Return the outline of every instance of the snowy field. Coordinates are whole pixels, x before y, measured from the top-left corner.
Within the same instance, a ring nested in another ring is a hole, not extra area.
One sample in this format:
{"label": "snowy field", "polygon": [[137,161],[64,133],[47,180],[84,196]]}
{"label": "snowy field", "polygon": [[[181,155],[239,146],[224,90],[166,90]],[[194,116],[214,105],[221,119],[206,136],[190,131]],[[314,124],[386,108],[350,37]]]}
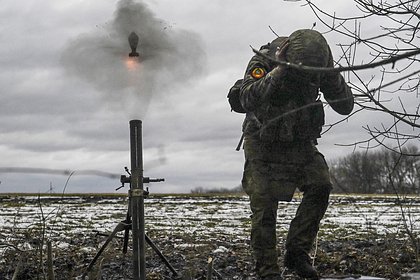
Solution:
{"label": "snowy field", "polygon": [[[96,231],[104,233],[112,231],[118,222],[124,220],[127,212],[128,204],[127,196],[40,196],[9,196],[3,195],[0,203],[2,211],[0,212],[1,238],[3,242],[14,237],[17,233],[33,228],[45,227],[45,235],[56,242],[61,246],[66,246],[63,236],[77,234],[89,234]],[[174,195],[149,197],[145,202],[146,224],[146,231],[154,231],[163,232],[167,235],[186,235],[196,238],[195,243],[217,237],[227,241],[246,240],[249,234],[250,220],[250,213],[248,197],[239,195],[233,196],[222,195],[208,196]],[[319,237],[325,239],[330,237],[350,238],[355,235],[375,233],[382,234],[404,232],[407,228],[414,232],[420,232],[420,197],[406,197],[402,200],[392,196],[331,196],[330,206],[323,220]],[[285,233],[300,201],[298,196],[291,203],[279,203],[278,220],[278,231],[280,236]]]}
{"label": "snowy field", "polygon": [[[114,195],[20,196],[0,194],[0,279],[11,279],[21,254],[28,263],[21,275],[36,277],[42,274],[39,263],[41,257],[40,244],[51,241],[55,257],[54,267],[59,279],[78,279],[105,239],[101,234],[109,234],[119,222],[127,217],[128,197]],[[184,279],[205,279],[208,256],[215,258],[215,268],[227,279],[256,279],[249,248],[250,212],[248,197],[241,195],[157,195],[145,200],[145,216],[146,232],[164,253],[177,270],[182,272]],[[399,198],[388,196],[343,196],[333,195],[330,200],[330,206],[323,220],[316,244],[318,270],[324,275],[368,275],[396,279],[403,273],[412,271],[416,265],[414,251],[409,237],[420,236],[420,196]],[[120,232],[101,258],[103,279],[131,279],[131,256],[121,254],[123,232]],[[281,251],[288,227],[301,199],[298,195],[291,203],[279,203],[277,232]],[[148,279],[171,279],[170,273],[147,245],[146,250]],[[296,279],[292,272],[285,271],[284,280]]]}

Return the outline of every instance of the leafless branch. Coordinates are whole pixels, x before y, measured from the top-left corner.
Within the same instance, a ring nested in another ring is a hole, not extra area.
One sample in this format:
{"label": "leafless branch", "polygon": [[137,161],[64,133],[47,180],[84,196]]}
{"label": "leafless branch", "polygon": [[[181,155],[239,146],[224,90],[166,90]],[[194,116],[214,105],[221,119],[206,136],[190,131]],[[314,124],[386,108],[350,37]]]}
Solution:
{"label": "leafless branch", "polygon": [[281,61],[274,59],[267,55],[255,49],[251,46],[254,53],[263,57],[272,63],[294,69],[307,72],[330,73],[338,72],[351,71],[355,71],[374,68],[380,66],[390,64],[394,64],[398,61],[415,55],[420,54],[420,49],[408,52],[403,54],[392,56],[384,60],[372,63],[353,66],[343,67],[313,67],[300,64],[295,64],[285,61]]}

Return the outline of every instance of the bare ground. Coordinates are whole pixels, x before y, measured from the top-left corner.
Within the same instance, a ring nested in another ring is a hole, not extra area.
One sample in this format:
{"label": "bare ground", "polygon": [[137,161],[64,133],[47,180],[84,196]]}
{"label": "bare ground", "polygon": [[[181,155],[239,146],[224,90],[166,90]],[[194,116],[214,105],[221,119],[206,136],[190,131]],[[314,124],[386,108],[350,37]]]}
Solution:
{"label": "bare ground", "polygon": [[[354,229],[347,228],[348,232],[335,233],[325,225],[314,250],[314,263],[321,275],[351,276],[366,275],[391,279],[400,279],[403,273],[420,271],[419,248],[419,237],[415,234],[411,236],[405,230],[391,230],[386,234],[363,230],[355,234]],[[213,266],[217,273],[213,273],[213,279],[218,279],[217,274],[224,279],[257,279],[253,270],[254,265],[251,256],[247,229],[249,225],[245,218],[245,233],[240,234],[210,230],[212,223],[204,224],[204,231],[166,230],[156,224],[151,226],[147,232],[150,237],[180,275],[179,279],[207,279],[208,263],[209,256],[213,259]],[[0,280],[12,279],[15,273],[17,279],[45,279],[48,272],[45,245],[48,239],[42,231],[46,228],[37,226],[24,230],[11,230],[7,232],[4,228],[0,234]],[[93,257],[107,238],[91,230],[67,231],[63,228],[63,233],[53,237],[53,268],[56,280],[80,279]],[[107,247],[86,279],[132,279],[132,255],[130,246],[127,255],[122,253],[123,242],[122,235],[118,235]],[[146,245],[146,265],[147,279],[174,279],[173,275],[150,247]],[[278,233],[279,263],[283,268],[283,248],[285,232],[280,230]],[[285,269],[283,279],[298,279],[296,275]],[[208,204],[201,207],[220,209],[220,205],[227,205],[224,201],[216,205]],[[213,222],[220,223],[213,212],[210,216]],[[112,231],[112,228],[98,228],[100,232]],[[162,207],[161,201],[156,201],[156,209]],[[182,208],[186,208],[192,202],[186,201]],[[121,216],[114,217],[111,212],[111,219],[121,219]],[[57,217],[66,212],[54,212]],[[74,212],[76,208],[66,207],[69,211]],[[20,212],[16,212],[15,220],[19,219]],[[238,208],[242,204],[232,204]],[[125,208],[125,201],[120,204]],[[220,216],[221,220],[227,216]],[[94,200],[92,205],[96,205]]]}
{"label": "bare ground", "polygon": [[[415,251],[409,240],[394,236],[370,236],[369,239],[320,241],[316,250],[315,265],[322,275],[367,275],[392,279],[399,279],[402,273],[415,271],[419,269]],[[150,232],[150,236],[178,273],[182,275],[179,279],[206,279],[208,258],[212,257],[214,261],[214,269],[225,279],[256,279],[253,269],[253,264],[247,242],[237,243],[216,239],[194,245],[192,236],[170,236],[157,232]],[[79,279],[96,252],[85,248],[99,248],[106,237],[88,234],[68,237],[70,246],[64,249],[54,248],[54,270],[56,279]],[[0,279],[12,279],[13,274],[21,260],[22,264],[18,279],[43,279],[46,274],[46,260],[45,251],[43,257],[37,249],[37,240],[32,240],[34,249],[19,253],[15,248],[10,247],[3,255],[3,259],[0,266]],[[122,238],[116,238],[109,245],[92,270],[87,279],[132,279],[132,264],[131,249],[126,255],[122,254]],[[146,254],[146,265],[147,279],[173,279],[172,274],[151,248],[147,245]],[[298,279],[291,273],[285,270],[284,279]],[[282,264],[282,256],[280,252],[279,263]],[[218,279],[215,273],[213,279]]]}

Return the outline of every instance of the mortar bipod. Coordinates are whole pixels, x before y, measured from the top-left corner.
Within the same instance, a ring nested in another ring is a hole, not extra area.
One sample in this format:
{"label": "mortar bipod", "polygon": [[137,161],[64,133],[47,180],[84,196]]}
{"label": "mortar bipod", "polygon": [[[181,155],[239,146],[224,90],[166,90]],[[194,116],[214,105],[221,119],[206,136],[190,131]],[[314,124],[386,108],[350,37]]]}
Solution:
{"label": "mortar bipod", "polygon": [[128,239],[129,231],[132,230],[133,264],[133,280],[146,280],[145,255],[145,241],[150,245],[173,273],[176,278],[181,277],[179,275],[145,233],[144,208],[144,198],[149,194],[148,190],[143,190],[143,183],[158,182],[164,181],[164,179],[153,179],[143,176],[143,162],[142,139],[142,120],[132,120],[129,122],[130,128],[130,150],[131,172],[126,166],[125,169],[129,176],[122,175],[120,180],[123,185],[117,189],[123,187],[127,182],[130,186],[128,193],[129,201],[128,209],[126,219],[118,224],[95,256],[82,276],[83,280],[98,258],[115,235],[120,231],[125,231],[124,238],[124,246],[123,251],[126,252],[128,247]]}
{"label": "mortar bipod", "polygon": [[[125,186],[125,184],[130,184],[129,197],[129,203],[127,212],[126,219],[118,223],[117,225],[108,237],[102,246],[89,264],[82,276],[83,280],[92,269],[96,262],[108,245],[116,235],[119,232],[124,231],[123,253],[126,254],[128,250],[129,231],[132,230],[132,217],[130,213],[131,205],[131,174],[126,166],[125,169],[129,176],[121,175],[120,182],[123,184],[115,190],[118,190]],[[175,279],[179,278],[181,276],[179,274],[166,258],[163,254],[146,233],[145,236],[145,240],[172,273]],[[143,183],[158,182],[162,182],[165,180],[162,178],[154,179],[147,177],[143,177]],[[149,194],[148,190],[143,192],[143,195],[146,196]]]}

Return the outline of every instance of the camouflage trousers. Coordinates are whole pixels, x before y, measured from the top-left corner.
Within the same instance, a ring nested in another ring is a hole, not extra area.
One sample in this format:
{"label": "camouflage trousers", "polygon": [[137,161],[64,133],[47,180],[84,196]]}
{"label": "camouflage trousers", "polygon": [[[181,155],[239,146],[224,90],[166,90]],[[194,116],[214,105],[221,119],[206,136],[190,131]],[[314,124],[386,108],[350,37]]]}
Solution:
{"label": "camouflage trousers", "polygon": [[277,261],[276,238],[276,222],[278,207],[278,201],[290,201],[296,188],[300,189],[304,194],[295,216],[290,225],[286,241],[286,250],[296,252],[309,253],[311,249],[319,228],[319,224],[327,208],[331,186],[327,163],[322,155],[311,142],[301,143],[292,143],[288,145],[281,143],[273,143],[265,144],[246,137],[244,146],[245,152],[245,164],[242,185],[245,191],[249,195],[252,213],[251,220],[251,245],[254,258],[256,262],[256,271],[259,276],[263,276],[281,273]]}

